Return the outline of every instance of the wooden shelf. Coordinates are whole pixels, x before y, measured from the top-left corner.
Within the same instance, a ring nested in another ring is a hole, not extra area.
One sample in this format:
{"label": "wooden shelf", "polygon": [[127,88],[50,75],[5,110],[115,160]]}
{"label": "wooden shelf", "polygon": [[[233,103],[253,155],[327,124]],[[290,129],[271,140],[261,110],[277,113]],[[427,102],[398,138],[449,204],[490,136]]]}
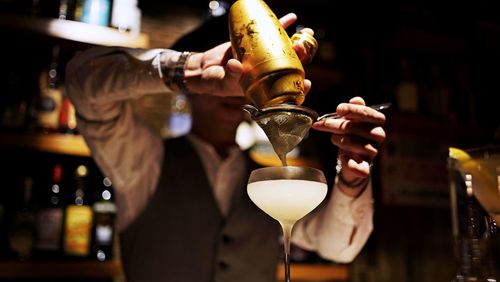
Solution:
{"label": "wooden shelf", "polygon": [[[112,278],[122,275],[122,266],[120,260],[114,260],[103,262],[80,260],[82,261],[31,261],[27,262],[11,261],[0,262],[0,279],[11,278],[103,278]],[[313,264],[291,263],[291,276],[294,281],[349,281],[349,268],[345,265],[323,264]],[[276,277],[277,281],[284,281],[284,265],[280,264],[277,269]]]}
{"label": "wooden shelf", "polygon": [[149,48],[149,39],[148,35],[142,33],[136,34],[132,34],[128,32],[120,32],[116,29],[102,26],[88,24],[80,22],[65,20],[43,18],[39,18],[7,14],[0,14],[0,27],[38,33],[44,35],[71,41],[96,45],[109,46],[117,46],[137,48]]}
{"label": "wooden shelf", "polygon": [[81,135],[57,134],[44,134],[26,133],[2,132],[0,135],[0,146],[3,148],[13,148],[30,149],[43,152],[62,154],[77,156],[83,156],[85,157],[90,156],[90,151]]}
{"label": "wooden shelf", "polygon": [[[291,263],[290,268],[290,275],[292,281],[349,281],[349,269],[347,265],[323,264],[313,264],[295,263]],[[284,281],[284,265],[282,264],[278,266],[277,273],[277,281]]]}
{"label": "wooden shelf", "polygon": [[77,278],[112,278],[121,275],[122,268],[119,260],[112,260],[104,262],[90,261],[58,261],[22,262],[12,261],[0,262],[0,278],[4,279],[7,278]]}

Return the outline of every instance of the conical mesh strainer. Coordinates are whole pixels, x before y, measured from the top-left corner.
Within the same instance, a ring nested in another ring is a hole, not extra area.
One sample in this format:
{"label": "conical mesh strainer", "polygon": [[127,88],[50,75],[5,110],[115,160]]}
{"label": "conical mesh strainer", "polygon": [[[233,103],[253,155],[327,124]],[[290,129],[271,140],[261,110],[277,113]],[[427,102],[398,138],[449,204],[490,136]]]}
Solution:
{"label": "conical mesh strainer", "polygon": [[252,118],[263,130],[267,136],[274,150],[280,159],[283,165],[286,165],[286,155],[300,143],[308,133],[314,121],[318,118],[318,114],[314,111],[306,107],[288,104],[282,104],[273,106],[266,107],[259,110],[251,105],[245,105],[244,109],[249,112]]}

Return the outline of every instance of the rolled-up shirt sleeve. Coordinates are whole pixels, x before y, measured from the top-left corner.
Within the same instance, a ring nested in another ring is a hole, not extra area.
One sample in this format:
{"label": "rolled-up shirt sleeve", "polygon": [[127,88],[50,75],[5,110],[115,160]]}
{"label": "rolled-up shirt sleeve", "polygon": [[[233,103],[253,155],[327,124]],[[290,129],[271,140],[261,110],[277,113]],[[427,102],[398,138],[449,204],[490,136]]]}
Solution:
{"label": "rolled-up shirt sleeve", "polygon": [[163,149],[161,137],[147,126],[136,116],[127,100],[139,97],[148,94],[158,94],[170,91],[163,82],[153,64],[161,52],[176,52],[163,49],[145,50],[120,48],[94,47],[83,52],[69,61],[66,67],[66,93],[74,105],[77,113],[77,126],[90,149],[93,158],[99,166],[102,172],[112,180],[115,192],[118,211],[118,227],[122,229],[132,222],[145,206],[148,199],[155,191],[163,159]]}
{"label": "rolled-up shirt sleeve", "polygon": [[292,242],[305,249],[317,252],[322,257],[340,263],[349,263],[353,261],[360,252],[366,243],[373,229],[373,200],[371,182],[366,188],[358,197],[354,198],[346,195],[336,188],[338,180],[336,179],[334,188],[325,201],[314,211],[309,215],[297,222],[293,230],[292,238]]}

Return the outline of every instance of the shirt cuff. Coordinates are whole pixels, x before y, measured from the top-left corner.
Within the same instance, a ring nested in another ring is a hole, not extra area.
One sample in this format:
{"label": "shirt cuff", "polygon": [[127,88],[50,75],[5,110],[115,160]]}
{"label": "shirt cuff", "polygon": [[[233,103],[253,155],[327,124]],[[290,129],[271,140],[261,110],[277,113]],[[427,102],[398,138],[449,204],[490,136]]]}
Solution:
{"label": "shirt cuff", "polygon": [[338,178],[336,178],[335,185],[332,195],[331,203],[328,207],[330,214],[335,217],[342,222],[348,225],[354,226],[358,225],[365,214],[373,210],[373,205],[372,188],[371,179],[366,188],[357,198],[350,196],[343,193],[337,188],[338,182]]}

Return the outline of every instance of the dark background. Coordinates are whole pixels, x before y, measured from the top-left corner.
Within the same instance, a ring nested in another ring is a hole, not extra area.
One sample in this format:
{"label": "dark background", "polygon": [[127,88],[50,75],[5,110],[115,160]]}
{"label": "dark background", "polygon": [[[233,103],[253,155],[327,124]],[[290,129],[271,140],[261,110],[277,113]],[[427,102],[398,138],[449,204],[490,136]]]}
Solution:
{"label": "dark background", "polygon": [[[335,111],[336,105],[354,96],[361,96],[370,104],[390,102],[394,105],[387,113],[387,137],[373,168],[373,188],[375,200],[374,232],[359,257],[350,265],[352,281],[451,281],[456,269],[453,252],[446,159],[449,146],[469,149],[499,142],[499,118],[497,101],[499,96],[500,30],[500,1],[324,1],[316,0],[298,1],[268,0],[268,4],[278,17],[289,12],[297,13],[299,19],[296,25],[288,29],[290,35],[302,25],[314,29],[319,45],[318,53],[311,64],[306,66],[306,76],[314,83],[304,105],[323,113]],[[55,39],[50,40],[36,34],[26,34],[2,25],[2,47],[1,106],[36,93],[38,72],[50,63],[50,50],[54,41],[64,46],[60,61],[61,67],[79,49],[86,48],[90,45]],[[193,26],[186,27],[186,23],[200,23],[208,17],[208,1],[185,0],[181,1],[139,0],[143,22],[143,31],[151,37],[152,47],[168,47]],[[331,148],[327,135],[313,132],[303,145],[303,154],[322,161],[326,175],[332,176],[336,150]],[[416,111],[402,111],[396,92],[401,82],[409,82],[417,86],[419,99]],[[27,14],[26,1],[2,0],[0,4],[1,11],[6,13]],[[440,95],[447,95],[446,109],[438,112],[433,109]],[[214,30],[205,35],[211,38],[229,39],[226,30]],[[407,73],[400,68],[402,60],[408,63]],[[21,168],[25,162],[19,159],[13,163]],[[1,178],[9,178],[9,172],[4,172]],[[25,154],[13,155],[22,157],[28,159]]]}

